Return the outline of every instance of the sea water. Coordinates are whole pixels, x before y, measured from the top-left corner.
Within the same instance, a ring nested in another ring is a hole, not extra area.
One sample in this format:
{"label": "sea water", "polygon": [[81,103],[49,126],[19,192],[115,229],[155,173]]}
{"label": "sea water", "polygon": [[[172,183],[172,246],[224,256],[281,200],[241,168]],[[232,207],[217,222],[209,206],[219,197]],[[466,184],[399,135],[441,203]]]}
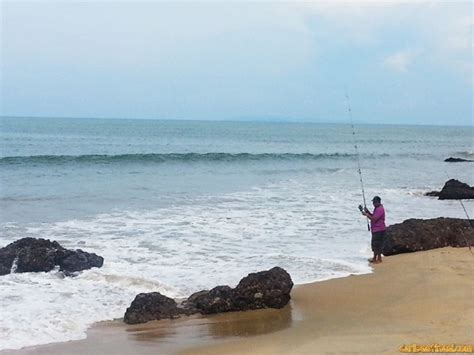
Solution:
{"label": "sea water", "polygon": [[[1,227],[0,248],[22,237],[46,238],[57,241],[67,248],[78,248],[104,256],[103,268],[87,270],[75,277],[64,277],[60,272],[11,274],[0,277],[0,349],[14,349],[32,345],[84,338],[87,327],[97,321],[120,318],[137,293],[156,291],[171,297],[184,297],[196,291],[226,284],[232,286],[249,273],[280,266],[288,271],[296,284],[354,274],[369,273],[370,235],[357,206],[363,202],[351,126],[342,124],[234,122],[38,118],[1,118],[0,175]],[[423,196],[424,192],[440,189],[449,177],[474,185],[473,169],[469,163],[444,163],[447,157],[474,158],[473,127],[461,127],[362,125],[356,124],[356,135],[363,181],[369,205],[372,196],[380,195],[386,210],[388,224],[400,223],[407,218],[466,217],[459,201],[443,201]],[[474,203],[464,201],[469,214],[474,215]]]}

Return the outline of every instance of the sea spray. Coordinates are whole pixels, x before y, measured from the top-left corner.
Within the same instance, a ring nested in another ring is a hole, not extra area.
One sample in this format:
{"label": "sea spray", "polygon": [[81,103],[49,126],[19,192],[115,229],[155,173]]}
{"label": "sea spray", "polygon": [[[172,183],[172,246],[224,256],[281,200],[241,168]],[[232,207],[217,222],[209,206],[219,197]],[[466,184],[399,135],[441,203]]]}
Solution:
{"label": "sea spray", "polygon": [[15,273],[18,267],[18,261],[19,257],[17,255],[13,261],[10,271],[11,274]]}

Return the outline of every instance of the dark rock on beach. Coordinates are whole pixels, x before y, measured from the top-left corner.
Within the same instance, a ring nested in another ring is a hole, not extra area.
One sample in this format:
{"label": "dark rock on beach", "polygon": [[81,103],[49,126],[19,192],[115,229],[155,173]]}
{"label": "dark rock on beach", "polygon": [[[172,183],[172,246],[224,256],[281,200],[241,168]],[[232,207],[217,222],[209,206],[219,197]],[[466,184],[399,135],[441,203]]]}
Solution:
{"label": "dark rock on beach", "polygon": [[451,157],[446,159],[445,158],[444,162],[474,162],[474,160],[473,160],[458,158]]}
{"label": "dark rock on beach", "polygon": [[474,187],[472,187],[467,184],[454,179],[450,179],[452,180],[447,181],[444,186],[440,192],[435,191],[429,192],[424,195],[428,196],[437,196],[439,200],[454,199],[474,199]]}
{"label": "dark rock on beach", "polygon": [[129,308],[127,308],[124,318],[125,323],[130,324],[135,324],[144,323],[152,320],[171,319],[178,317],[182,312],[178,309],[177,304],[174,300],[163,295],[158,292],[154,292],[150,293],[139,293],[132,302]]}
{"label": "dark rock on beach", "polygon": [[232,311],[241,311],[265,308],[282,308],[290,301],[290,294],[293,284],[290,275],[283,269],[279,267],[275,267],[269,270],[250,274],[242,279],[237,286],[233,289],[228,286],[218,286],[208,292],[204,291],[191,295],[185,303],[189,306],[191,303],[200,313],[207,314],[218,313]]}
{"label": "dark rock on beach", "polygon": [[209,292],[209,290],[201,290],[203,291],[196,292],[194,293],[185,300],[180,304],[178,305],[182,310],[183,314],[190,315],[197,313],[199,313],[199,309],[197,307],[197,303],[201,303],[204,298]]}
{"label": "dark rock on beach", "polygon": [[194,303],[194,308],[199,312],[203,314],[210,314],[226,312],[234,310],[233,301],[233,289],[228,286],[218,286],[207,292],[199,292],[199,295],[192,295],[193,299],[191,302],[188,297],[187,304],[191,304]]}
{"label": "dark rock on beach", "polygon": [[455,247],[465,247],[474,245],[474,220],[447,218],[425,219],[408,219],[402,223],[389,226],[386,231],[386,242],[382,253],[387,256],[396,254],[412,252],[444,247],[448,246]]}
{"label": "dark rock on beach", "polygon": [[242,310],[266,308],[281,308],[289,302],[290,298],[290,292],[293,286],[293,283],[289,274],[283,269],[279,267],[275,267],[269,270],[250,274],[246,277],[242,279],[234,290],[233,294],[234,302],[233,310]]}
{"label": "dark rock on beach", "polygon": [[289,301],[293,283],[289,274],[283,268],[275,267],[269,270],[250,274],[241,280],[235,289],[228,286],[217,286],[209,291],[205,290],[194,293],[180,304],[158,293],[139,294],[125,313],[124,320],[128,325],[166,318],[174,318],[180,315],[190,315],[195,313],[210,314],[233,311],[240,311],[265,308],[283,308]]}
{"label": "dark rock on beach", "polygon": [[64,248],[57,242],[44,239],[26,238],[22,238],[0,249],[0,275],[4,275],[10,273],[14,265],[14,272],[20,273],[27,272],[47,272],[53,269],[58,265],[60,270],[67,274],[95,267],[101,267],[103,264],[103,258],[93,253],[88,253],[81,250],[69,250]]}

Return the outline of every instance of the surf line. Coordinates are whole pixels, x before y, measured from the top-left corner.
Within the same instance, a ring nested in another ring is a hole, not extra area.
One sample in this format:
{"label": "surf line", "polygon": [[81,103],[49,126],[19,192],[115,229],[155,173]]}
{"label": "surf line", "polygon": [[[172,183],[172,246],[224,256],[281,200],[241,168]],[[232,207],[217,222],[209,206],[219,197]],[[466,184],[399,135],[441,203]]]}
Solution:
{"label": "surf line", "polygon": [[[364,209],[365,208],[367,208],[366,204],[366,200],[363,180],[362,175],[360,160],[360,157],[358,147],[353,119],[352,108],[351,109],[348,93],[346,88],[345,92],[345,96],[347,105],[348,112],[350,119],[353,141],[356,155],[358,170],[358,172],[363,200]],[[370,226],[368,216],[367,218],[367,226],[369,232],[370,230]]]}

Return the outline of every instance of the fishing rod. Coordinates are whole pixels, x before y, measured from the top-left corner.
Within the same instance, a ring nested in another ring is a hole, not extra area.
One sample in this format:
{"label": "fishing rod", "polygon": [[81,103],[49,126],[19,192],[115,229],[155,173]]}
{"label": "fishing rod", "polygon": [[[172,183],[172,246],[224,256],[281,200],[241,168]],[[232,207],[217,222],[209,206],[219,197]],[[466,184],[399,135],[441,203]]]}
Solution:
{"label": "fishing rod", "polygon": [[[356,138],[355,130],[353,120],[352,110],[350,105],[349,98],[348,94],[346,89],[345,94],[350,121],[351,124],[353,141],[356,154],[357,161],[358,167],[358,171],[361,188],[362,195],[363,199],[364,209],[368,208],[367,207],[366,204],[366,200],[364,187],[361,168],[359,151],[358,150],[358,146]],[[367,225],[368,231],[370,231],[370,227],[369,220],[367,217]]]}

